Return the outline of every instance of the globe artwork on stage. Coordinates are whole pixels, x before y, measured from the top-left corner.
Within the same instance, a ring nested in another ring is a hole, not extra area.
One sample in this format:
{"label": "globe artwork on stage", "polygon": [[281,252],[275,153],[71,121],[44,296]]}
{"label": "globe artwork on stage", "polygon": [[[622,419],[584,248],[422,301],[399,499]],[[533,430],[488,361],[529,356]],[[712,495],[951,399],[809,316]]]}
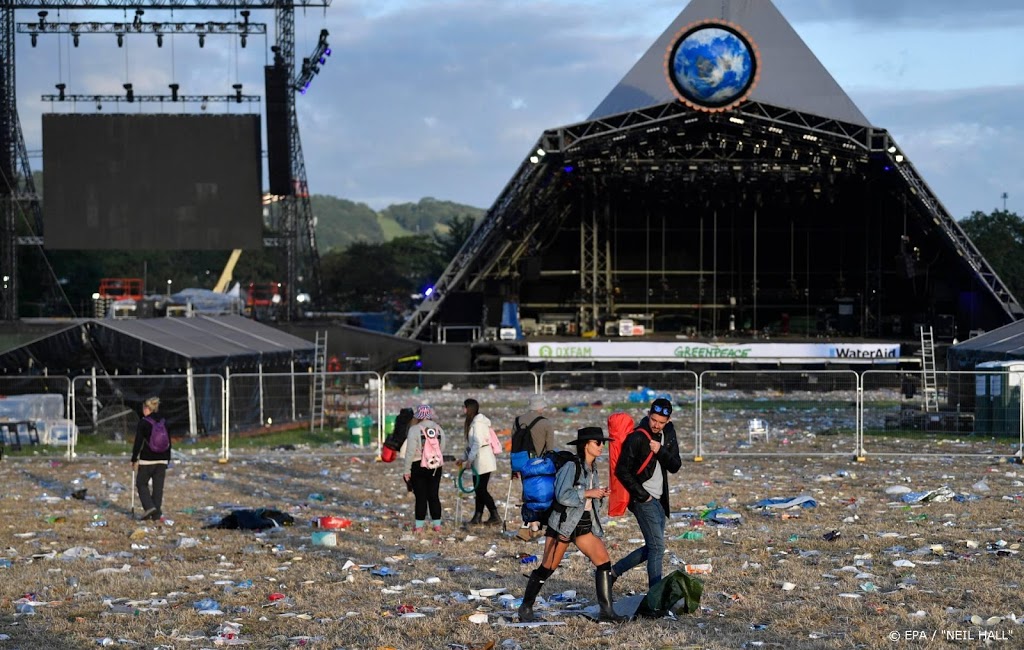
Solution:
{"label": "globe artwork on stage", "polygon": [[668,76],[673,86],[684,101],[696,108],[715,110],[724,110],[743,100],[749,93],[757,77],[757,61],[755,49],[745,37],[732,27],[716,23],[705,23],[686,31],[675,41],[668,54]]}

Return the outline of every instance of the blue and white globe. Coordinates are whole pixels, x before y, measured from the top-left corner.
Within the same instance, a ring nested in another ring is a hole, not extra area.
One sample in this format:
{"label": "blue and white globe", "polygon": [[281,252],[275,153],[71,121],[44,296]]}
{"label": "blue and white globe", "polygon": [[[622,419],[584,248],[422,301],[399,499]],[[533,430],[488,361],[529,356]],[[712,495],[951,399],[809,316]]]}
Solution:
{"label": "blue and white globe", "polygon": [[689,32],[676,44],[670,66],[670,71],[675,85],[685,98],[696,104],[711,107],[723,107],[743,98],[754,80],[756,62],[750,45],[736,33],[718,26],[704,26]]}

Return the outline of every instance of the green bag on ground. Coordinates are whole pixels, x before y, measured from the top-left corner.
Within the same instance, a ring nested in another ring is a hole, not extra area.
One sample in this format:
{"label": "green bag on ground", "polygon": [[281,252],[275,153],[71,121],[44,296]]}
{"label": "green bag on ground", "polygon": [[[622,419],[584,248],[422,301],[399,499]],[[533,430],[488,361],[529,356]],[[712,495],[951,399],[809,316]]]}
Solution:
{"label": "green bag on ground", "polygon": [[698,608],[703,589],[703,582],[679,569],[664,578],[652,587],[637,609],[636,615],[655,618],[659,618],[671,612],[675,615],[695,612]]}

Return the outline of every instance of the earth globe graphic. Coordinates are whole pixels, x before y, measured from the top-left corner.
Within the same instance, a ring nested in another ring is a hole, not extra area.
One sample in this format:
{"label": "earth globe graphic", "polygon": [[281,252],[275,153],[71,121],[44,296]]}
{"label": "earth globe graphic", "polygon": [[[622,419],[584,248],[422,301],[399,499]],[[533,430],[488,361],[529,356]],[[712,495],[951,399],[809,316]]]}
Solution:
{"label": "earth globe graphic", "polygon": [[747,40],[734,31],[718,25],[698,27],[688,32],[676,42],[669,56],[670,79],[685,99],[698,106],[720,108],[741,100],[754,82],[757,62],[752,47]]}

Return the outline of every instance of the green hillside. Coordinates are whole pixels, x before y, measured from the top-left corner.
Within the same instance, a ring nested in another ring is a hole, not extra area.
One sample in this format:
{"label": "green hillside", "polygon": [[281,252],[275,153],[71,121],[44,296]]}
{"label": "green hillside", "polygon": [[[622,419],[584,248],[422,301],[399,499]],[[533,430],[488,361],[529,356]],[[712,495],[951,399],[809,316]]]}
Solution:
{"label": "green hillside", "polygon": [[343,250],[355,242],[378,243],[390,241],[396,238],[421,233],[445,234],[448,230],[447,223],[455,219],[468,217],[477,222],[485,213],[483,209],[427,197],[416,203],[394,204],[377,212],[365,204],[326,195],[312,195],[311,200],[313,212],[317,220],[317,246],[321,253],[333,250]]}

